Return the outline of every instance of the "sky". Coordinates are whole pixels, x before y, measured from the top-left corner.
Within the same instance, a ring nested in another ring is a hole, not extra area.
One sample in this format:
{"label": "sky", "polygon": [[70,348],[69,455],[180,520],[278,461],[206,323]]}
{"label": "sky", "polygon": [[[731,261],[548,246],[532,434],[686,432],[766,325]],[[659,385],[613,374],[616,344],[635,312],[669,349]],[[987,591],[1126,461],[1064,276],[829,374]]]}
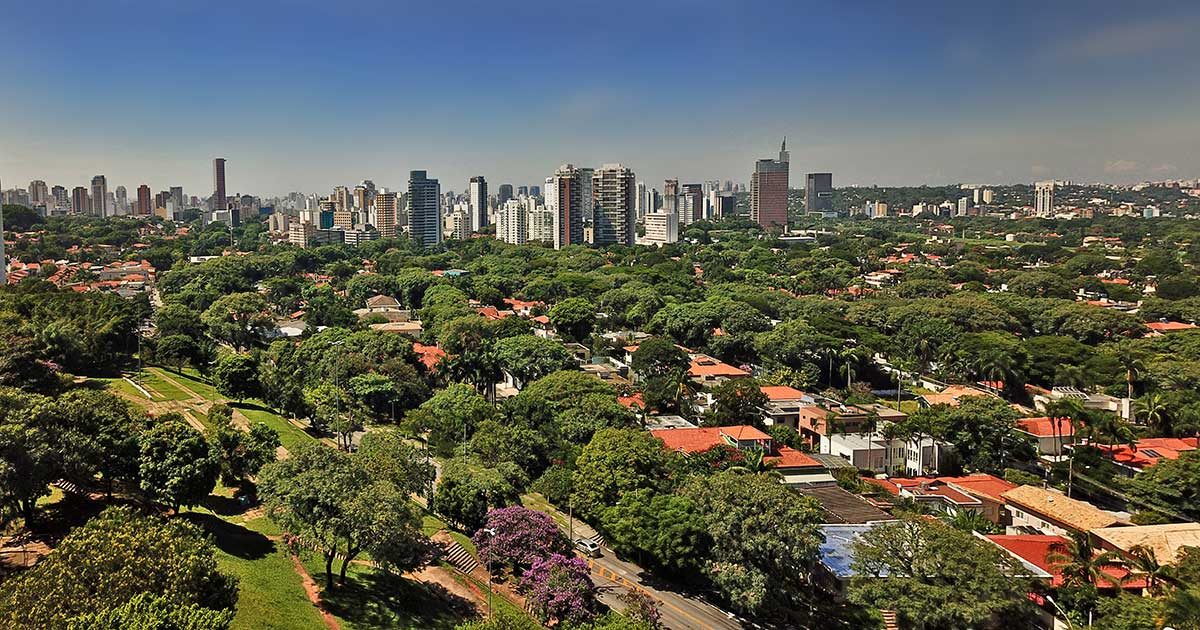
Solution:
{"label": "sky", "polygon": [[833,172],[835,185],[1002,184],[1052,178],[1123,183],[1200,176],[1200,2],[1057,1],[945,2],[706,0],[574,1],[138,0],[0,0],[0,182],[6,189],[38,179],[70,188],[105,173],[110,189],[183,185],[186,193],[204,196],[212,191],[211,158],[226,157],[229,193],[324,192],[368,178],[381,187],[405,188],[409,170],[425,169],[448,190],[465,190],[468,177],[482,173],[491,183],[538,184],[562,162],[593,166],[620,161],[656,188],[664,179],[748,181],[755,158],[773,157],[787,136],[795,187],[807,172]]}

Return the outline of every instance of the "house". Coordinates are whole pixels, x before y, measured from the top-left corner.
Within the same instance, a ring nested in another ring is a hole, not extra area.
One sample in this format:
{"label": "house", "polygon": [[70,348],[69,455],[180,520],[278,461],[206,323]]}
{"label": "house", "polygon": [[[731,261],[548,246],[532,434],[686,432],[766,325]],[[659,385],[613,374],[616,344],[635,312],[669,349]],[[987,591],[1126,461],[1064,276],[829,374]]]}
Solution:
{"label": "house", "polygon": [[383,295],[378,295],[367,299],[364,308],[360,308],[353,311],[360,320],[369,317],[376,319],[382,319],[389,323],[400,322],[408,322],[412,319],[409,311],[400,307],[400,303],[394,297]]}
{"label": "house", "polygon": [[870,479],[865,480],[884,488],[893,496],[909,498],[921,504],[951,515],[963,512],[975,512],[981,514],[991,522],[1000,525],[1007,525],[1010,520],[1002,494],[1016,488],[1015,484],[985,473],[954,477],[933,477]]}
{"label": "house", "polygon": [[731,446],[741,451],[758,451],[763,453],[763,461],[782,474],[784,483],[790,485],[823,484],[828,485],[837,483],[820,463],[803,453],[786,446],[776,446],[769,435],[751,426],[745,425],[736,426],[685,428],[651,429],[651,434],[663,442],[665,448],[690,455],[700,453],[721,445]]}
{"label": "house", "polygon": [[[1003,549],[1015,557],[1044,571],[1048,576],[1050,586],[1057,588],[1066,583],[1061,567],[1049,558],[1055,553],[1062,553],[1069,542],[1067,538],[1059,535],[1031,534],[1018,534],[1016,535],[985,535],[983,538]],[[1140,591],[1147,586],[1144,578],[1130,578],[1131,571],[1117,564],[1102,566],[1101,571],[1111,579],[1098,579],[1096,586],[1102,589],[1115,589],[1118,585],[1127,590]]]}
{"label": "house", "polygon": [[414,338],[420,335],[423,330],[421,321],[411,320],[413,321],[391,321],[383,323],[371,324],[369,327],[373,330],[391,333],[402,334]]}
{"label": "house", "polygon": [[1126,398],[1118,398],[1100,393],[1085,392],[1073,387],[1057,386],[1049,390],[1032,386],[1026,386],[1034,402],[1035,408],[1040,411],[1044,411],[1047,405],[1051,402],[1064,399],[1072,399],[1077,401],[1086,409],[1114,412],[1126,420],[1131,419],[1131,400]]}
{"label": "house", "polygon": [[799,427],[800,410],[804,406],[812,403],[812,398],[806,396],[803,392],[787,386],[762,386],[761,390],[768,400],[763,410],[764,422],[767,426],[780,425],[786,425],[798,431]]}
{"label": "house", "polygon": [[688,370],[689,379],[701,386],[712,386],[721,384],[730,379],[750,377],[749,372],[727,364],[705,354],[696,354],[691,357],[691,363]]}
{"label": "house", "polygon": [[1131,476],[1144,469],[1154,465],[1164,459],[1177,460],[1181,453],[1196,450],[1198,446],[1198,437],[1189,438],[1145,438],[1138,440],[1132,447],[1127,444],[1106,445],[1102,444],[1092,444]]}
{"label": "house", "polygon": [[1063,454],[1063,445],[1075,443],[1074,427],[1068,418],[1035,417],[1017,419],[1017,432],[1031,438],[1036,442],[1039,455],[1048,456],[1057,458]]}
{"label": "house", "polygon": [[987,397],[996,397],[993,393],[974,387],[962,385],[949,385],[937,393],[921,395],[918,399],[922,407],[931,407],[940,404],[945,404],[951,406],[958,406],[961,398],[972,396]]}
{"label": "house", "polygon": [[1089,532],[1099,547],[1130,557],[1133,547],[1142,546],[1150,550],[1161,565],[1171,565],[1175,563],[1182,548],[1187,547],[1200,547],[1200,523],[1189,522],[1181,523],[1103,528]]}
{"label": "house", "polygon": [[1162,320],[1157,322],[1148,322],[1144,325],[1151,331],[1145,335],[1149,337],[1160,336],[1170,333],[1196,329],[1196,325],[1189,323]]}
{"label": "house", "polygon": [[1016,533],[1039,533],[1065,536],[1073,532],[1088,532],[1095,529],[1115,526],[1124,523],[1117,515],[1100,509],[1086,502],[1070,498],[1058,491],[1027,485],[1022,485],[1001,494],[1012,517],[1012,525],[1008,528]]}

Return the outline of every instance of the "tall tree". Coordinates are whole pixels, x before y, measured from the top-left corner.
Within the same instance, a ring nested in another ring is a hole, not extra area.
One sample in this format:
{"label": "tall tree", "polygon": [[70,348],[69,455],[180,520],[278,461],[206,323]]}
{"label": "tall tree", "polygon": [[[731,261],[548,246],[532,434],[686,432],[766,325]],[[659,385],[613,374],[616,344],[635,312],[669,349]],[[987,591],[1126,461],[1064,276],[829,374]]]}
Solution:
{"label": "tall tree", "polygon": [[215,486],[220,469],[220,462],[213,448],[200,432],[190,427],[179,414],[169,413],[158,418],[158,423],[146,432],[141,439],[139,468],[141,488],[151,499],[159,501],[177,511],[182,507],[194,505],[205,499]]}

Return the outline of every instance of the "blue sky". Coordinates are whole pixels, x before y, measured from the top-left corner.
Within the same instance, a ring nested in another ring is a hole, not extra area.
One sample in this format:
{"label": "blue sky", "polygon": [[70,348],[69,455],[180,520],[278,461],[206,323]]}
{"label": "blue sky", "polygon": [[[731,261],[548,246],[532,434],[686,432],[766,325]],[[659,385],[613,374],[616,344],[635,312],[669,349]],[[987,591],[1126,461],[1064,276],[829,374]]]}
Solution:
{"label": "blue sky", "polygon": [[193,195],[210,191],[212,156],[229,158],[229,191],[275,194],[292,190],[319,191],[369,178],[381,186],[402,187],[410,169],[426,169],[449,189],[462,190],[469,175],[483,174],[492,182],[537,183],[561,163],[622,162],[659,188],[664,177],[746,181],[754,159],[775,153],[781,136],[788,135],[795,182],[807,171],[833,171],[836,184],[1004,183],[1049,178],[1118,181],[1200,177],[1200,2],[837,2],[579,1],[403,2],[131,0],[103,2],[0,0],[5,26],[0,45],[0,177],[6,188],[37,178],[71,187],[103,172],[116,185],[182,186]]}

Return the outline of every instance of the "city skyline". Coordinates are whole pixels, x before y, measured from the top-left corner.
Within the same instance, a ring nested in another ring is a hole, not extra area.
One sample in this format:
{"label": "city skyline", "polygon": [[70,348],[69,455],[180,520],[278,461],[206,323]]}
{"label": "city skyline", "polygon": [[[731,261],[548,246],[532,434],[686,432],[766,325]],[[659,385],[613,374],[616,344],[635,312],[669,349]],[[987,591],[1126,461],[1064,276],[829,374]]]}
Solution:
{"label": "city skyline", "polygon": [[[722,180],[749,181],[754,162],[787,135],[796,172],[836,172],[842,185],[940,184],[979,181],[999,184],[1054,179],[1124,182],[1200,176],[1200,127],[1193,115],[1200,87],[1187,80],[1200,43],[1188,35],[1200,27],[1200,9],[1192,3],[1163,3],[1153,13],[1117,2],[1006,5],[1003,11],[941,3],[909,7],[898,17],[873,9],[758,2],[750,5],[638,3],[639,20],[622,20],[623,12],[548,4],[396,7],[377,3],[253,3],[231,25],[199,1],[162,5],[133,1],[118,5],[24,4],[10,7],[11,24],[54,24],[55,38],[38,29],[18,29],[0,41],[0,70],[8,80],[0,118],[16,122],[0,138],[0,176],[8,183],[39,179],[72,187],[101,172],[111,182],[210,190],[212,155],[231,160],[228,191],[268,195],[317,190],[367,177],[392,190],[403,190],[409,170],[425,169],[451,190],[465,190],[469,176],[482,173],[496,183],[536,184],[560,164],[626,163],[646,182]],[[414,22],[448,26],[363,40],[360,26]],[[112,37],[151,15],[169,28],[146,29],[137,37]],[[707,93],[680,111],[678,93],[687,84]],[[106,99],[57,98],[64,84]],[[222,47],[207,45],[217,24],[226,35]],[[621,73],[578,72],[589,67],[621,67]]]}

